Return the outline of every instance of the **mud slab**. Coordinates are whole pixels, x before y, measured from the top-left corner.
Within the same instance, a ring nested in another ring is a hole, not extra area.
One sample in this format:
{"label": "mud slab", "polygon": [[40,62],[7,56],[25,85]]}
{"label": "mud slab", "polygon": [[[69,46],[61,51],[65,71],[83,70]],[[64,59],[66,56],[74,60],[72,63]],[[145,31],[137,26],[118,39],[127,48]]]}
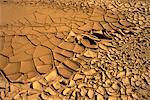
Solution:
{"label": "mud slab", "polygon": [[134,1],[130,0],[74,0],[2,0],[0,3],[0,75],[0,99],[4,100],[11,99],[18,100],[22,99],[27,100],[91,100],[131,100],[135,99],[140,100],[150,100],[150,50],[150,2],[147,0]]}

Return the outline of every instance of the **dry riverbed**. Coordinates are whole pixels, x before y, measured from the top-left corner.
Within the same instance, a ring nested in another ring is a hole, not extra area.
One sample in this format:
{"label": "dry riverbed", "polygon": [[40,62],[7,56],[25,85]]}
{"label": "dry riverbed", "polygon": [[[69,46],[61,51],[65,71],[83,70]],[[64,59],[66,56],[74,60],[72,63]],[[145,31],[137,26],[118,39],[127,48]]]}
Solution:
{"label": "dry riverbed", "polygon": [[0,67],[0,100],[76,100],[150,100],[150,24],[150,2],[147,0],[136,1],[128,0],[105,0],[107,1],[99,0],[43,0],[2,0],[0,3]]}

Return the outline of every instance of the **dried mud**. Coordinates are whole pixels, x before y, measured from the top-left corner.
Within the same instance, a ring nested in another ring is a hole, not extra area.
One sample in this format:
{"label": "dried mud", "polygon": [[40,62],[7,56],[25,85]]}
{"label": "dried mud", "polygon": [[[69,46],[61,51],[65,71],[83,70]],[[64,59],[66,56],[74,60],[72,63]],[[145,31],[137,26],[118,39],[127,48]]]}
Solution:
{"label": "dried mud", "polygon": [[1,0],[0,5],[1,10],[0,17],[0,99],[5,100],[81,100],[149,100],[150,98],[150,42],[150,2],[147,0],[134,1],[130,0],[105,0],[107,1],[99,0],[96,1],[92,0]]}

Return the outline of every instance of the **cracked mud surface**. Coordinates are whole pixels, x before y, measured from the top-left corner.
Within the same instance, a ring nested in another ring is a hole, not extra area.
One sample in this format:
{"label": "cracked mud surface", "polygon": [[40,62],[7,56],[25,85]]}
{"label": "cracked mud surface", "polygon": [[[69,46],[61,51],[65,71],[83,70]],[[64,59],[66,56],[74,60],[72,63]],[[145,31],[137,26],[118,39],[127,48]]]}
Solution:
{"label": "cracked mud surface", "polygon": [[147,0],[138,1],[126,0],[118,0],[110,1],[112,0],[100,1],[88,0],[84,1],[80,0],[34,0],[2,0],[0,3],[1,10],[0,23],[0,100],[76,100],[149,100],[150,98],[150,42],[150,2]]}

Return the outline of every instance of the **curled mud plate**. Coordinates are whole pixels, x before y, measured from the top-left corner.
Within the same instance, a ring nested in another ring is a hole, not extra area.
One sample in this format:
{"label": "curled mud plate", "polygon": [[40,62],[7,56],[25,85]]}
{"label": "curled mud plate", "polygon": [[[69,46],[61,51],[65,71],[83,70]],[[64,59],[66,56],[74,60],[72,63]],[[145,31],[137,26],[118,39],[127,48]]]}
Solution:
{"label": "curled mud plate", "polygon": [[0,75],[0,99],[5,100],[149,100],[150,98],[150,22],[150,4],[149,0],[74,0],[1,0],[0,3]]}

